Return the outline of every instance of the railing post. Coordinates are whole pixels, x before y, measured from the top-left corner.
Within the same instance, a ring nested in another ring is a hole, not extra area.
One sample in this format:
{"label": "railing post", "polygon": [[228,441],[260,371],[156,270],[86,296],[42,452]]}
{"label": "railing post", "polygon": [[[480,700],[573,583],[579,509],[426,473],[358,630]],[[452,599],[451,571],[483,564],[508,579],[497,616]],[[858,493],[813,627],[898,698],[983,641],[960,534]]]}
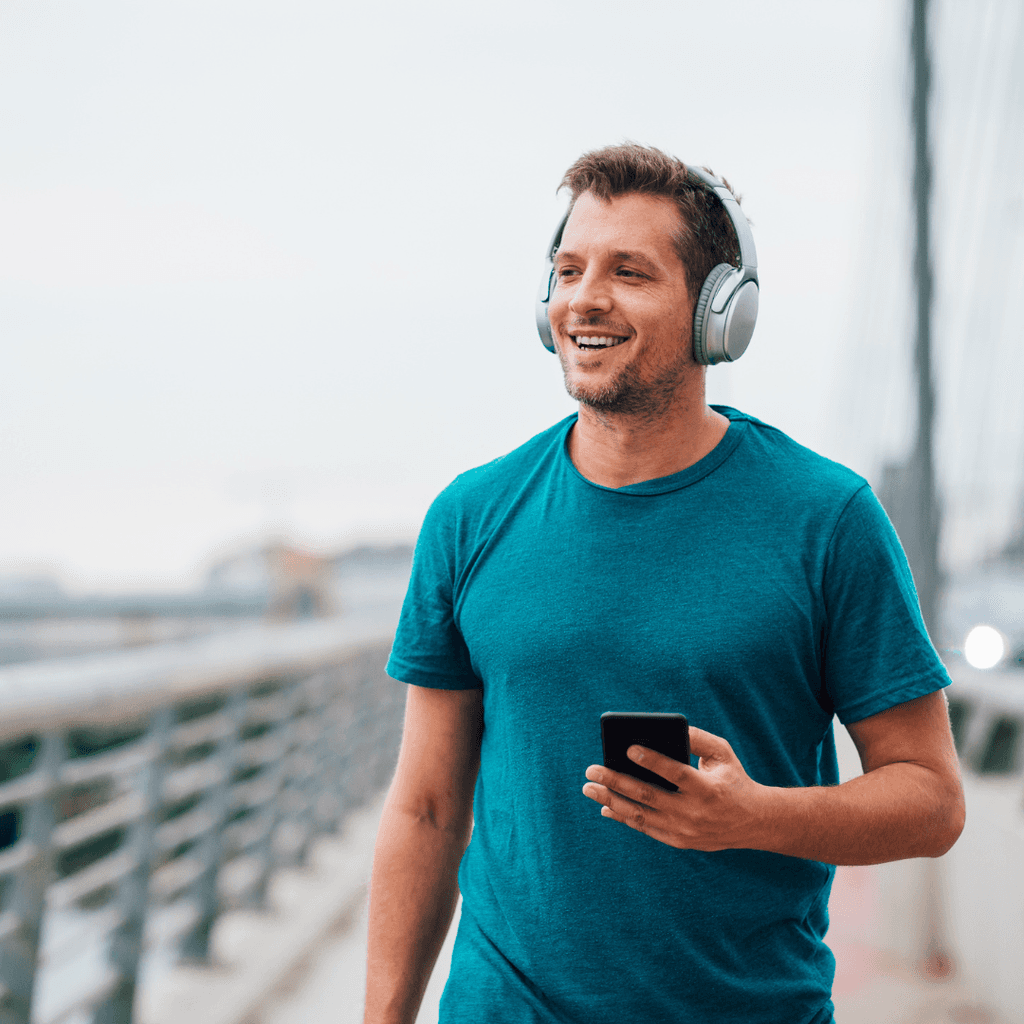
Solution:
{"label": "railing post", "polygon": [[310,745],[310,755],[315,765],[315,769],[309,781],[309,793],[311,804],[311,839],[335,830],[341,807],[337,792],[339,763],[333,747],[335,719],[332,713],[335,693],[335,674],[329,666],[317,674],[310,682],[310,705],[317,728],[316,740]]}
{"label": "railing post", "polygon": [[355,694],[358,719],[355,724],[360,737],[365,769],[360,775],[363,788],[359,796],[360,803],[387,784],[394,766],[401,733],[401,714],[403,693],[398,684],[388,679],[383,670],[383,650],[375,648],[361,656],[356,664],[357,672]]}
{"label": "railing post", "polygon": [[346,688],[352,709],[345,738],[347,752],[346,775],[346,786],[350,811],[366,803],[375,773],[373,764],[376,745],[374,712],[368,702],[369,693],[366,684],[368,670],[365,657],[361,656],[347,663],[345,676]]}
{"label": "railing post", "polygon": [[288,710],[278,725],[285,747],[282,759],[281,785],[276,803],[278,810],[276,823],[268,836],[269,863],[272,870],[301,863],[309,837],[304,836],[306,806],[301,768],[304,757],[304,725],[302,712],[306,694],[306,677],[300,676],[290,680],[285,691]]}
{"label": "railing post", "polygon": [[53,860],[51,840],[55,819],[54,805],[56,784],[61,762],[65,754],[63,736],[44,737],[33,771],[40,777],[42,791],[23,807],[23,815],[18,846],[24,845],[28,859],[14,872],[12,890],[8,905],[10,934],[0,938],[0,1024],[29,1024],[37,970],[42,918],[45,907],[45,890],[53,876]]}
{"label": "railing post", "polygon": [[231,728],[217,743],[217,754],[223,767],[222,779],[210,792],[206,799],[215,824],[201,841],[200,857],[204,867],[191,889],[191,895],[197,907],[198,915],[196,922],[180,938],[180,955],[183,960],[199,963],[208,963],[210,955],[210,939],[213,927],[222,907],[218,887],[218,874],[224,859],[224,831],[231,809],[230,798],[236,764],[240,728],[244,719],[247,696],[244,690],[236,690],[228,697],[224,710],[231,723]]}
{"label": "railing post", "polygon": [[315,675],[297,680],[291,695],[291,715],[287,724],[291,749],[285,760],[289,768],[281,798],[286,811],[286,818],[278,827],[275,861],[278,866],[305,865],[316,830],[316,805],[322,760],[319,756],[324,727],[321,678]]}
{"label": "railing post", "polygon": [[173,715],[172,709],[166,707],[156,711],[147,734],[153,749],[152,759],[140,770],[134,787],[142,800],[142,812],[129,828],[125,844],[133,855],[134,867],[118,881],[117,904],[121,912],[121,922],[111,931],[108,958],[119,979],[111,992],[93,1008],[92,1024],[131,1024],[139,964],[143,949],[143,936],[149,901],[149,882],[154,852],[154,834],[162,802],[162,785],[166,767],[166,755]]}
{"label": "railing post", "polygon": [[331,805],[332,815],[332,830],[336,832],[340,829],[353,801],[350,774],[351,761],[350,742],[355,714],[355,707],[349,669],[342,663],[333,665],[330,671],[330,699],[328,747],[332,771],[333,789]]}
{"label": "railing post", "polygon": [[[287,764],[289,759],[291,731],[289,716],[274,727],[285,741],[285,749],[270,773],[275,790],[273,799],[266,803],[261,813],[264,819],[263,832],[250,854],[257,862],[256,877],[246,896],[245,905],[251,909],[260,910],[265,909],[269,882],[275,866],[274,840],[282,815],[282,796],[288,780]],[[294,683],[287,687],[289,694],[294,693]]]}

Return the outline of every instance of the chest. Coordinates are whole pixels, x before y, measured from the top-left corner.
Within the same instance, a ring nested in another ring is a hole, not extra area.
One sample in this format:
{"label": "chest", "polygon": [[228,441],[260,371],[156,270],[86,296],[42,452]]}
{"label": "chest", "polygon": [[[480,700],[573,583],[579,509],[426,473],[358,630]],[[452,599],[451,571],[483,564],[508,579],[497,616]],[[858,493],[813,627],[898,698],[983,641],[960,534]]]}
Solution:
{"label": "chest", "polygon": [[820,554],[796,517],[779,517],[738,498],[723,509],[721,501],[714,508],[685,492],[623,502],[562,500],[516,511],[465,560],[455,591],[455,614],[476,671],[485,682],[544,671],[565,675],[581,672],[600,678],[634,673],[659,681],[681,677],[709,679],[749,672],[768,662],[813,675],[824,614],[820,591]]}

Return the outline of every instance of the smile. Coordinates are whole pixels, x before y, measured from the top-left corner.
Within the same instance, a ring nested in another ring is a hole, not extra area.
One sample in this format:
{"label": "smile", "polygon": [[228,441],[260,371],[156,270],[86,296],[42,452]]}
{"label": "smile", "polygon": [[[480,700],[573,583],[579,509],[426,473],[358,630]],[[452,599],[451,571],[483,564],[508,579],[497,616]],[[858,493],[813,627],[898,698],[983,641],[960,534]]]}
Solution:
{"label": "smile", "polygon": [[627,337],[611,336],[598,336],[594,337],[575,335],[569,335],[570,338],[578,348],[585,349],[611,347],[618,345],[629,339]]}

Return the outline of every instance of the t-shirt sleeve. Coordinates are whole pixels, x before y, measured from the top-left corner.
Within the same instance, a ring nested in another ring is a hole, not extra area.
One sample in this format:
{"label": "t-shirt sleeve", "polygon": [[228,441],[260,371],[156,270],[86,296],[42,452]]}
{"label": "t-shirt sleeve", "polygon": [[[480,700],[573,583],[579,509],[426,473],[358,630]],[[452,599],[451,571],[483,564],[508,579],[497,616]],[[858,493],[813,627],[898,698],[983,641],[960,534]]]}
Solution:
{"label": "t-shirt sleeve", "polygon": [[409,586],[405,597],[393,646],[386,670],[389,676],[405,683],[438,689],[467,689],[481,687],[483,683],[473,672],[466,643],[455,622],[453,604],[456,555],[457,516],[456,485],[452,485],[437,498],[427,512],[415,549]]}
{"label": "t-shirt sleeve", "polygon": [[824,682],[840,721],[847,724],[865,719],[886,709],[949,685],[950,679],[925,629],[911,572],[894,528],[870,488],[865,485],[850,499],[836,525],[827,551],[823,584],[826,614],[824,653]]}

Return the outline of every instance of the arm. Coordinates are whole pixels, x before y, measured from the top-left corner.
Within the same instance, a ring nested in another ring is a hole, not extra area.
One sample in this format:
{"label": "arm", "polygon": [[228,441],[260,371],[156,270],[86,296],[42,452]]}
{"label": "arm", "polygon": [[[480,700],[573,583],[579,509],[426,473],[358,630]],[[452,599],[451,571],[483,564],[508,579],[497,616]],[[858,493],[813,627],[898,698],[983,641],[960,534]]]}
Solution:
{"label": "arm", "polygon": [[629,757],[680,786],[677,793],[661,790],[598,765],[587,768],[584,794],[603,805],[601,813],[675,847],[709,851],[733,848],[757,849],[838,864],[873,864],[906,858],[943,855],[953,844],[963,828],[965,811],[957,758],[950,732],[945,696],[940,690],[894,707],[849,726],[866,774],[835,787],[778,788],[759,785],[749,778],[726,740],[698,729],[690,729],[691,749],[701,757],[698,770],[641,747],[630,747]]}
{"label": "arm", "polygon": [[473,792],[478,769],[482,721],[482,692],[478,690],[439,690],[409,686],[402,744],[396,773],[386,801],[376,843],[370,893],[365,1024],[413,1024],[432,969],[452,918],[458,896],[457,869],[471,832]]}

